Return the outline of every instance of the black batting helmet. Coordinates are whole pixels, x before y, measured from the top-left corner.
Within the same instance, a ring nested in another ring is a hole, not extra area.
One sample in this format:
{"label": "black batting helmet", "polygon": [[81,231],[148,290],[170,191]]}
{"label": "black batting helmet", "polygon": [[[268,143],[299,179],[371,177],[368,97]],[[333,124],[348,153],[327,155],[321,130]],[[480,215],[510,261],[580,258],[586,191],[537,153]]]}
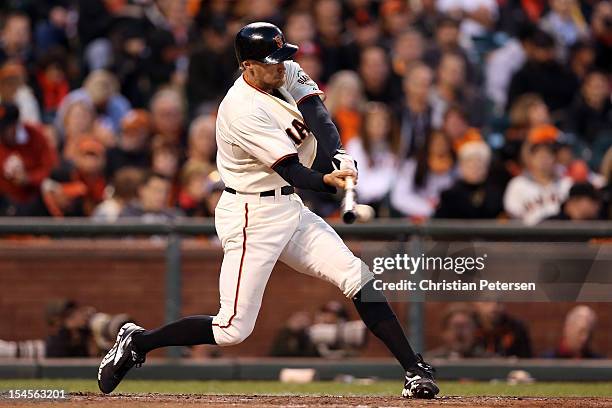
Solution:
{"label": "black batting helmet", "polygon": [[272,24],[263,22],[256,22],[244,26],[237,34],[235,40],[235,48],[236,54],[239,64],[246,60],[253,60],[268,64],[276,64],[291,58],[299,48],[295,45],[287,43],[281,30],[276,26]]}

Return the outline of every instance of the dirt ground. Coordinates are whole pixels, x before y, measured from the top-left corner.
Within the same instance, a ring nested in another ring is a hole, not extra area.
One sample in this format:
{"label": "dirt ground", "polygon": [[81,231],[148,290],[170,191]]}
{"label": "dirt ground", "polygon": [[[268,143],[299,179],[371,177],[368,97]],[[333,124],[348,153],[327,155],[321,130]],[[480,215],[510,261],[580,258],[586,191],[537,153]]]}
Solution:
{"label": "dirt ground", "polygon": [[325,407],[416,407],[439,406],[448,408],[483,407],[552,407],[612,407],[612,398],[572,398],[518,397],[460,397],[448,396],[426,401],[422,400],[408,400],[397,397],[357,396],[347,397],[333,396],[251,396],[175,394],[118,394],[110,396],[104,396],[92,393],[73,393],[66,400],[50,401],[25,401],[0,399],[0,407],[34,408],[59,407],[65,408],[82,407],[117,408],[141,408],[153,406],[171,408],[188,406],[193,407],[205,406],[210,407],[234,407],[239,406],[260,407],[310,407],[314,406]]}

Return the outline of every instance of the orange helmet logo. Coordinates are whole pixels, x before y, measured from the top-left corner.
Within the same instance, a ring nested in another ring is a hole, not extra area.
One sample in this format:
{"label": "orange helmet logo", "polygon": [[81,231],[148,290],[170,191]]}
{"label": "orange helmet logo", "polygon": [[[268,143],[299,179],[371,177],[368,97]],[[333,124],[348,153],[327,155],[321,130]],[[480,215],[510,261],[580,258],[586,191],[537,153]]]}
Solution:
{"label": "orange helmet logo", "polygon": [[277,43],[278,48],[282,48],[283,44],[283,40],[281,35],[279,34],[272,39]]}

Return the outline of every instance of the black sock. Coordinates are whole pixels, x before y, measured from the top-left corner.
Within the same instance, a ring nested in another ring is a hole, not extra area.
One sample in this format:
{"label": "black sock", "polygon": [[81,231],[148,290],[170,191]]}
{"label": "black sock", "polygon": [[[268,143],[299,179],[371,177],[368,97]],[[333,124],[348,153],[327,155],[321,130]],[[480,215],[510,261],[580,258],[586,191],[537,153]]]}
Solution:
{"label": "black sock", "polygon": [[157,348],[171,346],[185,346],[205,344],[216,344],[213,334],[212,325],[212,317],[205,315],[198,315],[194,316],[186,317],[153,330],[148,330],[134,335],[133,339],[134,345],[139,352],[146,353]]}
{"label": "black sock", "polygon": [[409,370],[416,365],[416,357],[394,313],[390,307],[383,293],[373,288],[373,281],[369,281],[353,299],[356,308],[362,319],[371,332],[383,342],[399,362],[405,370]]}

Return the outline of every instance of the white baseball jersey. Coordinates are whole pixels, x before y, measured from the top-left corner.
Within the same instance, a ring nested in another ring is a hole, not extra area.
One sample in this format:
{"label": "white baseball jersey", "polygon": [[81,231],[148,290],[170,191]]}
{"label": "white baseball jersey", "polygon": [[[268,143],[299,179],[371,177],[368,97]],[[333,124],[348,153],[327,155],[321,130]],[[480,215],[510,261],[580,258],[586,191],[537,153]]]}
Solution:
{"label": "white baseball jersey", "polygon": [[315,94],[322,94],[315,82],[308,77],[296,62],[285,61],[286,76],[284,86],[278,89],[284,100],[265,92],[250,84],[241,75],[235,82],[220,105],[216,122],[217,158],[217,165],[222,179],[226,185],[240,192],[252,193],[266,191],[281,187],[287,184],[271,167],[281,159],[297,154],[301,163],[307,167],[311,166],[316,155],[317,143],[315,138],[306,126],[297,104],[302,98]]}
{"label": "white baseball jersey", "polygon": [[520,219],[525,223],[529,225],[537,224],[548,217],[556,215],[559,211],[563,202],[567,198],[572,182],[570,178],[564,177],[554,181],[545,186],[540,184],[535,181],[527,174],[523,174],[515,177],[509,182],[504,195],[504,207],[507,213],[513,217]]}
{"label": "white baseball jersey", "polygon": [[[295,62],[287,61],[286,66],[286,83],[279,90],[285,101],[257,89],[241,78],[236,81],[220,105],[217,122],[217,165],[224,183],[235,190],[236,194],[224,191],[215,209],[215,224],[224,252],[219,281],[220,309],[213,319],[213,333],[217,345],[226,346],[239,343],[249,336],[255,325],[267,282],[277,261],[281,261],[299,272],[326,280],[337,286],[346,297],[353,297],[373,276],[368,267],[348,249],[336,232],[322,219],[305,207],[297,194],[281,195],[280,188],[288,183],[271,169],[277,161],[289,155],[298,155],[300,162],[309,167],[313,162],[316,151],[316,140],[306,127],[295,102],[309,95],[321,93],[316,85]],[[275,189],[275,196],[262,196],[258,193]]]}

